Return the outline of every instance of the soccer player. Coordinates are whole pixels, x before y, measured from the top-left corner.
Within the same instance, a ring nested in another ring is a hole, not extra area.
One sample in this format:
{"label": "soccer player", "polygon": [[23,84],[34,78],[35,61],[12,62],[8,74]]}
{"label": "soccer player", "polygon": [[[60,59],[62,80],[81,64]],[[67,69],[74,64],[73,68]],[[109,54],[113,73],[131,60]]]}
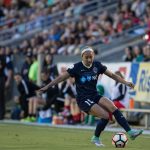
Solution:
{"label": "soccer player", "polygon": [[101,141],[100,136],[102,131],[103,131],[107,124],[109,120],[109,112],[111,112],[114,116],[117,121],[124,129],[130,137],[133,140],[143,132],[143,130],[136,130],[136,131],[131,129],[127,121],[122,114],[113,103],[111,100],[98,94],[96,87],[97,82],[99,74],[104,74],[118,82],[122,83],[130,87],[130,88],[134,88],[134,84],[131,82],[126,81],[117,75],[108,70],[106,66],[102,65],[100,61],[94,61],[94,52],[93,48],[87,46],[87,47],[83,48],[81,52],[82,61],[74,64],[75,65],[71,68],[67,69],[67,71],[60,75],[55,79],[51,82],[39,90],[37,91],[39,92],[43,92],[47,90],[48,88],[53,86],[64,80],[68,79],[70,77],[74,77],[75,79],[76,88],[77,92],[77,96],[76,97],[78,105],[80,109],[88,114],[94,115],[95,116],[101,118],[98,123],[96,127],[94,135],[91,140],[91,142],[95,144],[97,146],[104,146]]}

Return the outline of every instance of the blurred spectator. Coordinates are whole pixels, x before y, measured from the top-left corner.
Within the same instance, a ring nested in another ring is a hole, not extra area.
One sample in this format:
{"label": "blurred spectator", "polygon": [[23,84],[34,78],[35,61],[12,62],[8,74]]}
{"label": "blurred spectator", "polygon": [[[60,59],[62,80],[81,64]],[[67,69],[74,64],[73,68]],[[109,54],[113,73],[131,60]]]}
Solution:
{"label": "blurred spectator", "polygon": [[30,5],[28,1],[24,0],[17,0],[18,5],[17,3],[18,7],[19,10],[25,8],[30,8]]}
{"label": "blurred spectator", "polygon": [[12,81],[13,73],[13,57],[11,49],[8,47],[5,48],[6,63],[7,68],[5,69],[5,73],[7,78],[6,81],[6,85],[4,85],[8,88],[10,85]]}
{"label": "blurred spectator", "polygon": [[[70,22],[66,21],[62,23],[58,22],[51,24],[51,28],[47,30],[47,29],[39,33],[32,39],[27,44],[28,48],[34,48],[38,49],[39,46],[44,46],[44,50],[45,49],[52,54],[67,55],[75,55],[79,54],[79,48],[86,43],[96,42],[98,41],[106,44],[112,42],[112,37],[118,35],[123,32],[123,31],[140,24],[144,23],[148,18],[144,20],[144,15],[143,11],[148,13],[148,7],[145,7],[145,1],[137,0],[136,1],[127,3],[125,2],[121,2],[119,10],[113,10],[113,13],[108,11],[103,11],[100,15],[94,14],[90,15],[82,14],[74,22]],[[32,12],[31,15],[25,15],[28,16],[33,16],[32,13],[36,16],[37,14],[37,20],[39,16],[45,15],[51,12],[56,12],[61,9],[64,10],[69,7],[76,6],[79,4],[87,2],[89,0],[83,1],[78,0],[76,1],[62,1],[56,2],[52,1],[48,2],[53,4],[48,8],[47,2],[43,1],[39,1],[29,2],[30,7],[29,9],[23,8],[28,12]],[[137,8],[132,6],[131,7],[132,3],[138,7],[142,8],[142,12],[140,16],[135,13]],[[42,9],[41,13],[36,12],[36,9]],[[34,20],[36,17],[34,17],[30,20]],[[34,12],[30,11],[33,9]],[[42,11],[46,11],[46,14],[44,12]],[[20,18],[25,18],[24,16]],[[33,29],[33,27],[30,28]]]}
{"label": "blurred spectator", "polygon": [[143,55],[140,47],[139,46],[135,46],[133,47],[134,57],[135,57],[133,61],[134,62],[142,62],[144,60],[144,56]]}
{"label": "blurred spectator", "polygon": [[[58,11],[70,9],[70,7],[74,7],[80,4],[87,2],[87,0],[83,1],[79,0],[74,1],[70,0],[64,1],[57,1],[49,0],[51,1],[41,0],[34,0],[30,1],[24,0],[5,0],[1,2],[0,3],[0,18],[4,17],[3,18],[3,23],[0,29],[6,29],[16,25],[24,23],[35,20],[39,21],[40,24],[40,19],[44,16],[54,13],[57,13]],[[34,25],[32,24],[32,26],[36,26]],[[30,24],[31,26],[31,23]]]}
{"label": "blurred spectator", "polygon": [[149,3],[148,3],[146,8],[146,12],[144,16],[144,20],[146,24],[147,22],[148,28],[149,30],[150,28],[150,0]]}
{"label": "blurred spectator", "polygon": [[[129,104],[129,95],[127,86],[123,84],[116,82],[112,90],[111,95],[111,99],[114,103],[116,107],[120,109],[121,108],[128,108]],[[116,74],[122,78],[124,78],[120,71],[116,71],[115,74]]]}
{"label": "blurred spectator", "polygon": [[21,109],[20,102],[18,97],[15,97],[14,100],[14,105],[12,106],[11,113],[11,119],[16,120],[20,120],[21,118]]}
{"label": "blurred spectator", "polygon": [[13,93],[14,82],[12,81],[14,81],[13,78],[14,67],[13,64],[13,54],[10,48],[8,47],[6,47],[5,50],[6,63],[5,74],[6,78],[5,89],[5,99],[10,101],[12,97]]}
{"label": "blurred spectator", "polygon": [[134,58],[133,55],[133,51],[131,46],[129,46],[124,49],[125,53],[125,55],[123,57],[123,61],[128,62],[132,62],[133,58]]}
{"label": "blurred spectator", "polygon": [[[93,14],[82,14],[76,19],[72,23],[71,21],[59,22],[53,23],[50,28],[43,31],[35,35],[32,39],[28,41],[24,41],[20,46],[23,51],[25,51],[29,48],[33,49],[37,49],[38,52],[41,45],[46,52],[46,53],[64,55],[76,55],[80,53],[79,49],[86,43],[90,43],[97,42],[108,44],[113,40],[112,36],[119,36],[123,31],[133,27],[137,25],[144,24],[149,22],[148,16],[149,8],[145,6],[145,1],[137,0],[136,1],[127,3],[125,1],[117,2],[120,4],[118,9],[111,11],[104,11],[99,14],[101,15]],[[56,12],[61,9],[64,10],[68,8],[88,1],[79,1],[81,0],[73,1],[61,1],[57,2],[51,1],[47,1],[41,0],[43,1],[39,1],[29,2],[30,8],[26,10],[26,8],[20,9],[23,10],[30,11],[36,16],[40,16],[45,15],[51,12]],[[136,9],[135,5],[139,7],[141,14],[139,17],[136,13]],[[43,8],[41,13],[37,13],[36,9],[40,9]],[[52,4],[48,8],[48,3]],[[33,20],[37,17],[33,17],[31,20]],[[142,12],[146,12],[146,16],[144,13]],[[46,11],[46,14],[43,12]],[[33,27],[30,28],[33,29]],[[20,17],[23,18],[25,17]]]}
{"label": "blurred spectator", "polygon": [[35,54],[33,54],[33,58],[32,56],[33,60],[32,63],[30,67],[28,76],[30,81],[31,81],[36,84],[37,83],[38,73],[38,64],[37,55]]}
{"label": "blurred spectator", "polygon": [[30,79],[28,77],[30,67],[32,63],[32,52],[27,52],[27,54],[25,56],[25,60],[22,66],[21,70],[21,74],[24,79],[26,80]]}
{"label": "blurred spectator", "polygon": [[4,119],[5,111],[5,95],[4,97],[5,89],[5,80],[6,82],[5,74],[6,62],[6,58],[4,52],[4,48],[0,47],[0,120]]}
{"label": "blurred spectator", "polygon": [[45,56],[43,64],[43,67],[48,69],[51,75],[51,77],[52,75],[54,79],[57,75],[58,77],[58,72],[57,65],[53,63],[53,55],[52,55],[49,53],[48,52]]}
{"label": "blurred spectator", "polygon": [[4,12],[1,6],[0,8],[0,19],[5,16]]}
{"label": "blurred spectator", "polygon": [[[54,104],[54,109],[57,113],[59,110],[59,108],[57,108],[57,103],[58,103],[57,99],[59,95],[59,89],[57,84],[56,86],[54,86],[48,89],[47,92],[42,95],[45,100],[46,101],[44,105],[43,110],[46,110],[52,107],[52,104]],[[51,73],[53,72],[50,72],[47,68],[43,68],[41,74],[42,86],[44,86],[54,79],[54,77]]]}
{"label": "blurred spectator", "polygon": [[144,59],[143,61],[146,62],[150,62],[150,45],[147,45],[143,47],[143,51]]}
{"label": "blurred spectator", "polygon": [[142,0],[136,0],[132,3],[131,10],[135,12],[136,16],[139,17],[142,15],[143,15],[143,14],[145,11],[146,6],[146,2]]}
{"label": "blurred spectator", "polygon": [[145,45],[139,47],[138,45],[136,45],[132,48],[131,46],[125,48],[125,55],[123,57],[123,61],[128,62],[128,61],[131,62],[149,62],[150,60],[150,48],[149,44]]}
{"label": "blurred spectator", "polygon": [[28,115],[32,115],[33,114],[29,114],[28,111],[29,111],[28,108],[28,103],[30,98],[34,98],[36,95],[35,91],[40,88],[31,82],[27,80],[24,80],[21,75],[22,74],[16,73],[14,77],[15,81],[16,81],[17,87],[18,90],[20,95],[19,97],[21,108],[24,113],[23,119],[24,118],[28,117]]}

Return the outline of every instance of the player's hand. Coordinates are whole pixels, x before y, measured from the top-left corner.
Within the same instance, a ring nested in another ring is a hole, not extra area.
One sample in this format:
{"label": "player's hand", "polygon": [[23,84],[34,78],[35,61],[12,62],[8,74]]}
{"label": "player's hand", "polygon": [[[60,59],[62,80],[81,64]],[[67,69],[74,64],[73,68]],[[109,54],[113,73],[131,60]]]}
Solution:
{"label": "player's hand", "polygon": [[43,94],[41,93],[47,92],[45,91],[49,88],[46,86],[36,91],[38,94]]}
{"label": "player's hand", "polygon": [[127,82],[127,84],[126,85],[130,87],[132,89],[134,89],[135,85],[131,82]]}

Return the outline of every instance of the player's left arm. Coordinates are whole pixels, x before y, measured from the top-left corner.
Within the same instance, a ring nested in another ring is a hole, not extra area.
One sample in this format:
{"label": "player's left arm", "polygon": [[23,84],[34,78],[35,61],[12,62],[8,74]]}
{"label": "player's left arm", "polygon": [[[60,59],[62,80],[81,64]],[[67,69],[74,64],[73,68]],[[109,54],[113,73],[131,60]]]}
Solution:
{"label": "player's left arm", "polygon": [[115,74],[109,70],[107,69],[104,73],[104,74],[118,82],[122,83],[128,86],[133,89],[134,89],[134,85],[135,86],[132,82],[129,82],[125,80],[119,76]]}

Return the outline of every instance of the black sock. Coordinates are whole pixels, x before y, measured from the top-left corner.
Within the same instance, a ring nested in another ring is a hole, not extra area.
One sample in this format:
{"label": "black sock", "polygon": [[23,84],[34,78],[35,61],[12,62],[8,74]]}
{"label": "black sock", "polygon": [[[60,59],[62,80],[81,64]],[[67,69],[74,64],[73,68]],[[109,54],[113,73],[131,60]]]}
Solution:
{"label": "black sock", "polygon": [[103,131],[107,124],[109,120],[107,119],[103,119],[103,118],[99,120],[96,127],[95,132],[95,136],[98,137],[99,137],[102,131]]}
{"label": "black sock", "polygon": [[121,110],[116,109],[113,113],[114,116],[118,123],[123,127],[126,132],[130,131],[131,129],[127,121],[120,111]]}

